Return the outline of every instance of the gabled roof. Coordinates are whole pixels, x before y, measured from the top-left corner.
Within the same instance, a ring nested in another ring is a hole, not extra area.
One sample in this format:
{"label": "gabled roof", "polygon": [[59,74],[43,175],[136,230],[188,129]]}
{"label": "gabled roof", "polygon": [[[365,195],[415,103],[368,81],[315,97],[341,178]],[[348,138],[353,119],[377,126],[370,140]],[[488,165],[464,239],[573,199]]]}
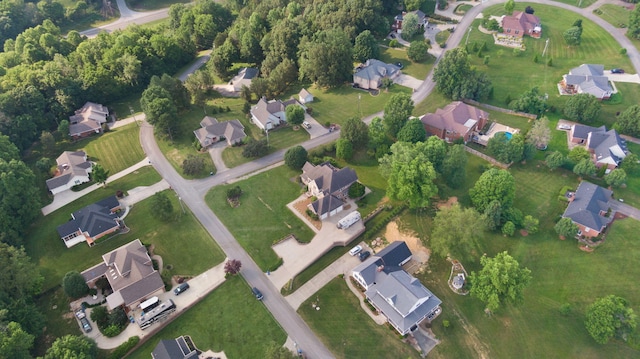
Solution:
{"label": "gabled roof", "polygon": [[600,231],[605,226],[612,221],[613,216],[605,217],[602,214],[607,212],[610,208],[609,201],[612,197],[612,191],[606,189],[586,181],[582,181],[576,190],[573,201],[569,204],[562,217],[567,217],[577,224]]}
{"label": "gabled roof", "polygon": [[112,209],[119,207],[119,203],[114,195],[111,197],[85,207],[73,213],[71,220],[57,227],[60,237],[65,237],[80,230],[82,232],[88,233],[90,237],[96,236],[108,230],[118,226],[117,215],[111,212]]}
{"label": "gabled roof", "polygon": [[628,152],[626,144],[620,137],[616,130],[613,129],[606,132],[592,132],[589,134],[588,143],[589,149],[593,150],[597,162],[611,164],[617,166],[626,156]]}
{"label": "gabled roof", "polygon": [[206,138],[212,139],[213,138],[219,138],[223,136],[231,143],[235,142],[246,137],[244,130],[244,126],[236,119],[228,121],[220,122],[215,118],[209,116],[205,116],[199,125],[203,126],[199,129],[194,131],[196,137],[203,145]]}
{"label": "gabled roof", "polygon": [[611,94],[612,89],[609,83],[608,77],[604,76],[604,66],[595,64],[583,64],[578,67],[571,69],[568,74],[563,76],[566,84],[576,86],[583,93],[591,94],[600,99]]}
{"label": "gabled roof", "polygon": [[161,340],[151,353],[152,359],[190,359],[197,358],[199,354],[197,349],[190,348],[183,336],[182,336],[173,340]]}
{"label": "gabled roof", "polygon": [[59,187],[67,185],[75,176],[87,176],[87,169],[91,168],[92,166],[91,162],[86,160],[86,153],[82,151],[65,151],[56,159],[57,167],[57,176],[47,180],[46,183],[49,190],[52,190]]}
{"label": "gabled roof", "polygon": [[365,62],[364,66],[355,73],[354,77],[362,78],[368,80],[372,80],[377,81],[383,78],[393,76],[396,72],[401,71],[399,67],[393,64],[388,64],[376,59],[370,59]]}
{"label": "gabled roof", "polygon": [[569,74],[579,76],[603,76],[604,72],[604,65],[594,64],[583,64],[579,66],[570,70]]}
{"label": "gabled roof", "polygon": [[407,260],[411,258],[412,254],[405,241],[394,241],[382,250],[375,255],[381,258],[384,264],[388,266],[400,266],[406,262]]}
{"label": "gabled roof", "polygon": [[252,79],[258,75],[258,69],[256,68],[252,68],[244,67],[237,73],[239,74],[235,76],[232,81],[235,81],[245,79]]}
{"label": "gabled roof", "polygon": [[314,96],[304,88],[298,93],[299,97],[304,98],[306,98],[308,96]]}
{"label": "gabled roof", "polygon": [[[266,97],[262,97],[254,107],[250,111],[253,116],[265,127],[269,119],[269,115],[273,115],[277,117],[282,121],[286,121],[284,114],[285,108],[290,105],[298,103],[296,99],[290,99],[286,101],[277,100],[273,100],[267,101]],[[281,111],[282,115],[279,114]]]}
{"label": "gabled roof", "polygon": [[401,269],[400,265],[407,261],[412,255],[410,250],[404,241],[395,241],[353,269],[353,272],[358,272],[364,278],[367,287],[373,284],[376,279],[376,272],[383,271],[390,273]]}
{"label": "gabled roof", "polygon": [[318,189],[326,194],[333,194],[357,181],[358,177],[354,170],[348,167],[337,169],[328,162],[323,163],[317,166],[310,163],[306,162],[303,168],[302,178],[303,177],[304,182],[315,181]]}
{"label": "gabled roof", "polygon": [[105,123],[109,112],[107,108],[103,105],[91,102],[86,102],[84,106],[75,112],[75,114],[69,117],[70,121],[69,132],[70,135],[81,134],[85,132],[94,131],[101,128],[101,124]]}
{"label": "gabled roof", "polygon": [[512,16],[504,16],[502,20],[502,27],[505,29],[516,29],[520,30],[524,33],[529,33],[534,30],[538,31],[541,25],[540,19],[535,15],[524,12],[518,11],[514,11]]}
{"label": "gabled roof", "polygon": [[345,203],[334,195],[327,195],[315,201],[311,205],[315,213],[319,216],[321,216],[337,209]]}
{"label": "gabled roof", "polygon": [[454,101],[442,109],[437,109],[435,113],[428,113],[420,117],[421,122],[426,125],[460,134],[465,134],[477,123],[482,119],[487,119],[489,115],[488,113],[477,108],[466,104],[460,101]]}
{"label": "gabled roof", "polygon": [[585,141],[588,137],[589,133],[606,132],[606,127],[604,126],[598,127],[598,128],[590,126],[585,125],[575,124],[573,130],[573,137],[576,138],[585,139]]}

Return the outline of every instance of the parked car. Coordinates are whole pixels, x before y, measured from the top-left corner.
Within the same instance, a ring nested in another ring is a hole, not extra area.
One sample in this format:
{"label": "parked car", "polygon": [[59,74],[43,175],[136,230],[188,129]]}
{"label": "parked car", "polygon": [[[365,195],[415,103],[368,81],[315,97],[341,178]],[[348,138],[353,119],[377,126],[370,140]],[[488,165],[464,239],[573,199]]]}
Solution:
{"label": "parked car", "polygon": [[618,68],[613,68],[611,71],[612,74],[623,74],[625,73],[624,69]]}
{"label": "parked car", "polygon": [[395,65],[401,69],[403,68],[403,63],[401,62],[396,62]]}
{"label": "parked car", "polygon": [[369,256],[370,258],[371,252],[369,251],[364,251],[359,254],[359,258],[361,262],[366,260]]}
{"label": "parked car", "polygon": [[302,124],[302,126],[306,128],[306,129],[310,129],[311,128],[311,124],[306,121],[305,120]]}
{"label": "parked car", "polygon": [[252,290],[252,292],[256,298],[256,299],[260,301],[263,300],[263,294],[255,287],[253,287]]}
{"label": "parked car", "polygon": [[354,247],[349,251],[349,254],[352,256],[354,256],[358,254],[362,251],[362,246],[358,245]]}
{"label": "parked car", "polygon": [[558,129],[563,130],[570,130],[571,128],[571,126],[567,124],[563,124],[558,126]]}
{"label": "parked car", "polygon": [[84,318],[80,319],[81,324],[84,331],[87,333],[92,331],[92,328],[89,322],[85,316]]}
{"label": "parked car", "polygon": [[78,319],[81,319],[86,317],[86,315],[84,311],[85,310],[77,310],[75,314]]}
{"label": "parked car", "polygon": [[174,293],[176,296],[179,295],[184,292],[188,289],[190,288],[189,284],[185,282],[185,283],[180,284],[179,286],[174,289]]}

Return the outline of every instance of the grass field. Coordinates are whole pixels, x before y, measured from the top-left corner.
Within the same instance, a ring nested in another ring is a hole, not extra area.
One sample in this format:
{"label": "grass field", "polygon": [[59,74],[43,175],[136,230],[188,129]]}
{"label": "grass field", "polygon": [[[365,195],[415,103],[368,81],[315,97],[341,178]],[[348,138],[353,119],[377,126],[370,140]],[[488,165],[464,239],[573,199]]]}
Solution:
{"label": "grass field", "polygon": [[265,358],[267,348],[272,342],[279,346],[285,342],[286,334],[261,302],[256,300],[246,282],[239,275],[230,278],[214,291],[154,336],[127,358],[136,359],[147,359],[158,342],[163,339],[173,339],[183,335],[189,335],[200,350],[224,351],[228,358]]}
{"label": "grass field", "polygon": [[[379,326],[368,316],[360,306],[360,298],[356,297],[347,286],[343,278],[335,278],[308,300],[301,305],[298,312],[315,333],[332,352],[338,358],[419,358],[418,352],[407,344],[402,343],[398,337],[397,332],[386,325]],[[310,304],[316,300],[320,310],[314,309]]]}
{"label": "grass field", "polygon": [[630,10],[624,7],[619,5],[609,4],[604,4],[598,8],[599,12],[593,12],[597,15],[614,26],[620,28],[626,27],[628,24]]}
{"label": "grass field", "polygon": [[415,63],[408,59],[406,48],[399,48],[381,47],[380,49],[381,55],[380,60],[386,63],[394,63],[400,62],[403,64],[402,73],[412,76],[420,80],[424,80],[433,67],[435,59],[432,55],[423,63]]}
{"label": "grass field", "polygon": [[[228,185],[214,187],[206,196],[206,202],[230,231],[236,239],[253,258],[263,271],[274,270],[279,266],[279,259],[271,247],[275,242],[293,233],[300,242],[309,242],[313,236],[313,232],[287,208],[286,204],[292,201],[302,193],[303,189],[295,180],[299,173],[285,166],[281,166],[251,177],[245,180]],[[226,200],[226,192],[230,187],[240,186],[243,192],[240,198],[240,207],[232,208]]]}
{"label": "grass field", "polygon": [[125,0],[127,5],[131,10],[138,11],[148,11],[157,10],[170,7],[172,5],[177,3],[181,3],[185,4],[191,2],[188,0]]}
{"label": "grass field", "polygon": [[97,137],[93,138],[90,142],[84,145],[83,149],[87,154],[91,160],[97,162],[109,171],[110,176],[117,173],[141,161],[145,156],[144,152],[140,144],[139,135],[140,128],[135,124],[131,124],[114,129]]}
{"label": "grass field", "polygon": [[[303,142],[310,138],[309,133],[301,127],[296,128],[295,131],[293,127],[284,127],[269,132],[269,153],[290,147]],[[244,147],[227,147],[222,154],[222,158],[226,166],[230,168],[249,162],[256,158],[245,158],[242,154]],[[267,137],[266,135],[261,133],[255,125],[251,125],[253,127],[253,139],[260,140]]]}
{"label": "grass field", "polygon": [[472,8],[473,8],[473,6],[468,4],[463,4],[456,6],[456,7],[454,11],[456,14],[460,14],[460,15],[464,14]]}
{"label": "grass field", "polygon": [[[598,0],[553,0],[555,1],[563,3],[581,8],[585,8],[596,2]],[[537,8],[534,7],[534,8],[537,12]]]}
{"label": "grass field", "polygon": [[90,248],[82,243],[68,249],[57,234],[56,227],[70,219],[70,213],[96,201],[114,194],[116,190],[127,190],[138,186],[151,185],[161,179],[152,167],[146,167],[113,183],[105,189],[97,190],[37,221],[30,230],[25,241],[25,247],[28,254],[40,268],[45,278],[43,289],[45,291],[59,285],[64,274],[71,270],[81,271],[99,262],[103,254],[139,237],[145,244],[155,244],[157,254],[164,256],[164,263],[174,265],[172,270],[175,274],[196,275],[222,261],[224,256],[215,243],[189,212],[184,216],[180,211],[180,206],[175,196],[170,195],[176,216],[174,220],[167,222],[160,221],[153,213],[149,199],[136,204],[124,221],[131,230],[128,234],[117,235]]}

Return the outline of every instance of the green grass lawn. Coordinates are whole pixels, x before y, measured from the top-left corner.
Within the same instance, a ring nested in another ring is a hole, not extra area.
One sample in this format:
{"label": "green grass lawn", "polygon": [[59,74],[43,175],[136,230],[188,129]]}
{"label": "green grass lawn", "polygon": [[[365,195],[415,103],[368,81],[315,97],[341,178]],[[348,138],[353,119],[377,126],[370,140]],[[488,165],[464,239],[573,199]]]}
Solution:
{"label": "green grass lawn", "polygon": [[157,10],[170,7],[173,4],[177,3],[181,3],[185,4],[191,2],[188,0],[125,0],[128,7],[135,11],[148,11]]}
{"label": "green grass lawn", "polygon": [[112,183],[105,189],[99,189],[35,222],[25,240],[25,247],[28,254],[40,268],[45,278],[43,290],[46,291],[59,285],[64,274],[71,270],[81,271],[99,262],[103,254],[139,237],[146,244],[155,244],[156,252],[164,257],[164,264],[173,264],[172,272],[176,274],[193,275],[198,274],[223,260],[224,256],[215,243],[190,213],[182,214],[176,197],[170,195],[177,219],[164,223],[154,216],[149,199],[136,204],[125,219],[127,226],[131,229],[130,233],[115,236],[90,248],[82,243],[68,249],[57,235],[56,228],[70,219],[70,213],[96,201],[114,194],[117,189],[125,191],[138,186],[151,185],[161,179],[152,167],[146,167],[134,173]]}
{"label": "green grass lawn", "polygon": [[[619,112],[622,113],[629,107],[638,103],[638,99],[640,98],[640,84],[616,82],[615,85],[619,92],[611,100],[603,101],[602,106],[601,113],[597,124],[603,124],[610,128],[616,120]],[[615,100],[617,96],[618,100]]]}
{"label": "green grass lawn", "polygon": [[133,108],[134,114],[138,114],[142,113],[142,110],[140,104],[141,93],[134,93],[121,99],[108,104],[107,105],[111,114],[116,116],[117,119],[124,119],[132,116],[131,111]]}
{"label": "green grass lawn", "polygon": [[[269,153],[271,153],[302,143],[310,138],[309,133],[301,127],[295,129],[291,126],[287,126],[269,132]],[[256,158],[245,158],[242,154],[244,148],[242,145],[238,147],[227,147],[223,152],[222,157],[226,166],[230,168],[249,162]],[[253,138],[257,140],[266,139],[266,135],[258,131],[260,130],[255,125],[251,124],[252,128]]]}
{"label": "green grass lawn", "polygon": [[261,302],[256,300],[246,282],[241,277],[237,276],[229,279],[200,302],[179,317],[145,343],[128,357],[134,359],[146,359],[161,339],[173,339],[183,335],[189,335],[200,350],[224,351],[228,358],[264,358],[268,347],[272,342],[281,345],[285,342],[286,334]]}
{"label": "green grass lawn", "polygon": [[[538,86],[542,93],[549,93],[549,104],[561,110],[568,97],[558,95],[557,84],[570,69],[585,63],[603,64],[608,69],[613,67],[632,68],[626,55],[619,55],[620,47],[613,37],[591,21],[583,19],[582,45],[568,48],[561,34],[566,30],[568,21],[579,18],[576,14],[555,7],[536,4],[518,3],[516,7],[520,11],[529,4],[536,10],[536,15],[543,19],[543,39],[525,38],[526,51],[520,52],[515,56],[512,49],[494,45],[492,36],[475,30],[470,33],[469,45],[475,42],[480,45],[486,41],[488,50],[482,53],[492,57],[488,65],[482,64],[483,60],[474,54],[470,56],[472,63],[479,71],[486,72],[494,85],[493,97],[487,101],[495,106],[503,106],[508,95],[513,99],[534,86]],[[505,11],[501,4],[485,9],[484,14],[500,15]],[[541,57],[547,36],[550,40],[545,60]],[[553,67],[546,66],[546,58],[553,58]],[[533,62],[534,55],[540,56],[538,64]],[[474,29],[481,21],[477,19],[474,23]]]}
{"label": "green grass lawn", "polygon": [[[356,297],[347,286],[343,278],[335,278],[308,300],[301,305],[298,312],[305,321],[337,358],[419,358],[418,352],[407,344],[402,343],[398,337],[397,332],[387,325],[377,325],[364,311],[360,306],[361,297]],[[310,305],[319,298],[317,304],[321,309],[317,310]]]}
{"label": "green grass lawn", "polygon": [[[309,242],[313,236],[313,231],[287,208],[286,204],[292,201],[302,193],[303,189],[295,180],[299,173],[285,166],[281,166],[251,177],[245,180],[228,185],[214,187],[206,196],[206,202],[227,227],[236,239],[253,258],[263,271],[274,270],[279,266],[279,259],[271,247],[275,242],[293,233],[300,242]],[[230,187],[240,186],[243,192],[240,198],[240,207],[231,208],[226,199],[226,192]]]}
{"label": "green grass lawn", "polygon": [[451,33],[448,31],[441,31],[437,33],[435,38],[437,43],[439,44],[443,43],[447,43],[446,42],[450,36]]}
{"label": "green grass lawn", "polygon": [[112,130],[99,136],[92,137],[90,141],[82,148],[92,160],[102,165],[105,169],[109,170],[109,174],[112,175],[125,169],[141,161],[145,156],[144,152],[140,144],[139,135],[140,128],[134,123],[121,127]]}
{"label": "green grass lawn", "polygon": [[405,48],[398,48],[380,47],[381,55],[380,60],[386,63],[395,63],[400,62],[403,64],[402,73],[412,76],[420,80],[424,80],[433,67],[435,59],[432,55],[423,63],[413,63],[407,56],[407,52]]}
{"label": "green grass lawn", "polygon": [[625,7],[617,5],[611,4],[604,4],[598,8],[599,12],[593,12],[597,15],[614,26],[620,28],[626,27],[628,24],[630,10]]}
{"label": "green grass lawn", "polygon": [[461,4],[457,6],[456,6],[455,10],[454,10],[456,14],[464,14],[474,6],[467,4]]}
{"label": "green grass lawn", "polygon": [[69,299],[60,286],[55,289],[47,292],[36,299],[36,304],[40,311],[45,316],[46,324],[46,328],[42,334],[36,338],[34,345],[34,354],[40,357],[44,356],[45,352],[51,345],[56,338],[66,335],[82,335],[81,331],[77,321],[74,317],[69,315]]}
{"label": "green grass lawn", "polygon": [[[575,6],[581,8],[585,8],[596,2],[598,0],[553,0],[555,1]],[[533,8],[537,11],[537,6]]]}

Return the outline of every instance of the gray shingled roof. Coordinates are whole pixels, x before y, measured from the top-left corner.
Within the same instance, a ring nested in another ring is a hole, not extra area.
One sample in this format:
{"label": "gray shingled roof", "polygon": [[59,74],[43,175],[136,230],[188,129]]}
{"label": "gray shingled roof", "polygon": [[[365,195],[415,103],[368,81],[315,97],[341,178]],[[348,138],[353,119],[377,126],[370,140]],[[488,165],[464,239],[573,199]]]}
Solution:
{"label": "gray shingled roof", "polygon": [[617,165],[625,158],[628,151],[625,142],[620,137],[616,130],[610,130],[606,132],[592,132],[589,141],[589,148],[593,150],[596,157],[596,161],[601,162],[607,162]]}
{"label": "gray shingled roof", "polygon": [[195,136],[204,147],[206,138],[219,138],[223,136],[227,139],[228,142],[233,143],[246,137],[244,130],[244,126],[236,119],[233,120],[220,122],[215,118],[206,115],[200,124],[203,127],[194,131]]}
{"label": "gray shingled roof", "polygon": [[380,257],[385,265],[400,266],[407,262],[411,258],[412,254],[405,241],[394,241],[382,250],[375,255],[378,257]]}
{"label": "gray shingled roof", "polygon": [[565,84],[577,86],[584,93],[592,94],[598,98],[603,98],[607,93],[611,93],[612,89],[608,81],[608,77],[603,75],[604,65],[586,64],[581,65],[581,66],[571,69],[568,74],[564,76]]}
{"label": "gray shingled roof", "polygon": [[91,238],[119,225],[117,221],[118,217],[115,213],[111,213],[112,209],[116,208],[120,205],[114,195],[111,197],[85,207],[73,213],[71,220],[57,227],[58,234],[63,238],[77,231],[87,232]]}
{"label": "gray shingled roof", "polygon": [[315,213],[319,216],[321,216],[334,210],[335,210],[345,203],[334,195],[327,195],[315,201],[311,205]]}
{"label": "gray shingled roof", "polygon": [[173,340],[161,340],[154,349],[151,354],[153,359],[194,359],[198,357],[198,351],[191,351],[185,341],[184,337],[180,337]]}
{"label": "gray shingled roof", "polygon": [[573,133],[573,137],[576,138],[586,139],[588,138],[588,134],[592,132],[606,132],[606,127],[602,126],[598,128],[585,125],[581,125],[577,124],[575,125],[574,126]]}
{"label": "gray shingled roof", "polygon": [[354,78],[355,77],[363,78],[369,80],[378,80],[382,78],[389,77],[393,76],[396,72],[400,71],[399,67],[393,64],[388,64],[376,59],[370,59],[366,61],[363,67],[354,74]]}
{"label": "gray shingled roof", "polygon": [[356,182],[358,178],[356,172],[347,166],[339,170],[328,162],[323,163],[317,166],[312,165],[311,163],[307,162],[303,167],[303,172],[302,176],[306,181],[315,181],[319,189],[326,194],[334,194],[339,190]]}
{"label": "gray shingled roof", "polygon": [[57,167],[57,172],[60,175],[47,180],[46,183],[49,190],[51,190],[66,185],[75,176],[87,176],[87,170],[92,166],[91,162],[85,160],[86,156],[86,153],[82,151],[65,151],[56,159]]}
{"label": "gray shingled roof", "polygon": [[562,216],[570,218],[576,223],[599,231],[613,220],[613,216],[605,217],[602,214],[606,213],[610,208],[609,201],[612,197],[612,191],[606,189],[586,181],[582,181],[576,190],[573,201],[569,204]]}

